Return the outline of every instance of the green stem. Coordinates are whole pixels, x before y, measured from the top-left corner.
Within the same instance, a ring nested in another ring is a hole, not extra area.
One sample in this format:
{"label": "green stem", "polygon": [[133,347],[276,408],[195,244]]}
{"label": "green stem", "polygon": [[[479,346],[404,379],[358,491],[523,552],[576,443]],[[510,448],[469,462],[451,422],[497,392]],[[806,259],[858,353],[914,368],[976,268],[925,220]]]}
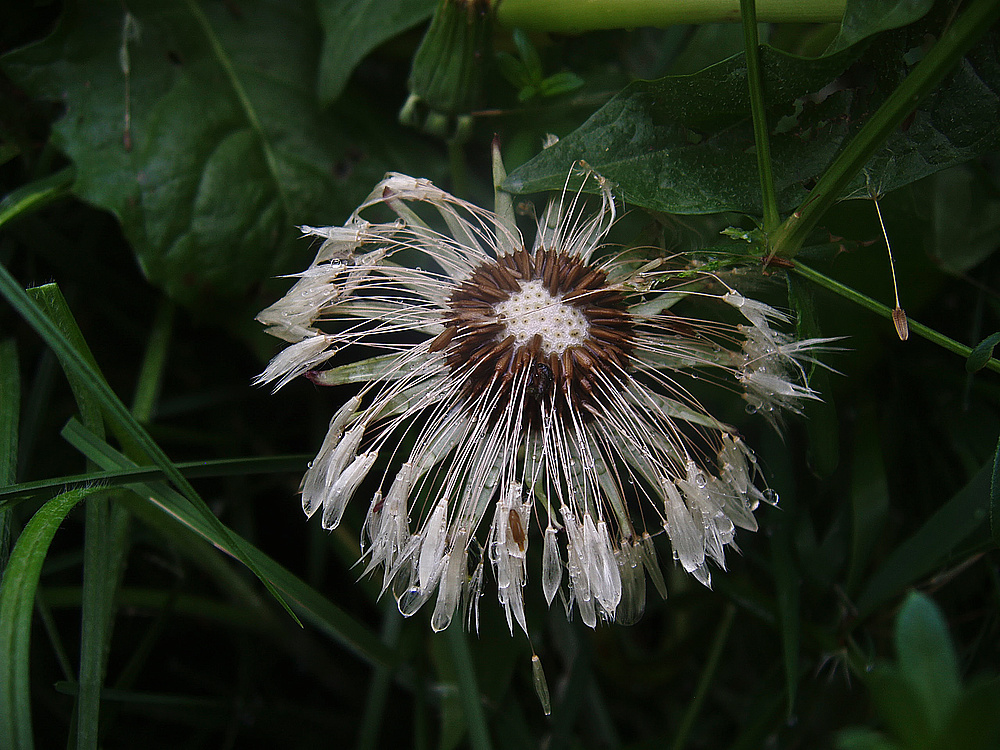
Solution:
{"label": "green stem", "polygon": [[[893,319],[891,308],[797,261],[794,269],[796,273],[889,320]],[[909,318],[908,325],[910,331],[966,359],[972,354],[972,349],[930,328]],[[1000,360],[991,357],[984,366],[996,372],[1000,372]]]}
{"label": "green stem", "polygon": [[731,603],[726,605],[721,619],[714,634],[710,652],[692,699],[683,717],[673,744],[673,750],[682,750],[686,744],[688,735],[704,702],[718,666],[731,629],[736,610],[735,606]]}
{"label": "green stem", "polygon": [[925,97],[930,94],[972,46],[1000,17],[1000,2],[996,0],[972,0],[956,22],[943,32],[941,38],[865,124],[824,173],[801,205],[772,236],[772,253],[782,257],[794,257],[811,231],[829,207],[840,198],[847,187],[873,155]]}
{"label": "green stem", "polygon": [[[579,0],[493,0],[498,20],[504,26],[522,28],[529,31],[556,31],[560,32],[718,22],[737,22],[740,18],[740,0],[611,0],[583,2]],[[758,17],[763,22],[830,23],[839,22],[843,16],[847,0],[757,0]]]}
{"label": "green stem", "polygon": [[780,220],[775,193],[769,145],[769,134],[763,97],[763,87],[759,51],[759,43],[757,25],[756,0],[740,0],[749,91],[757,160],[763,205],[763,228],[766,235],[779,225]]}

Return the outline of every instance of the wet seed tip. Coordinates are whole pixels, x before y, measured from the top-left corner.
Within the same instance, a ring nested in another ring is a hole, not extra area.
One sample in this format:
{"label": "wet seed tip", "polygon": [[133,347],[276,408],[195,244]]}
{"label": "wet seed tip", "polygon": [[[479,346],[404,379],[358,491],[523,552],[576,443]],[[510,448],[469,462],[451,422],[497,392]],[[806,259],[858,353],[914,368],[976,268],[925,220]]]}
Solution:
{"label": "wet seed tip", "polygon": [[534,686],[542,707],[544,714],[548,717],[551,713],[551,701],[546,679],[544,673],[540,660],[537,654],[532,654],[532,669]]}
{"label": "wet seed tip", "polygon": [[892,318],[898,336],[901,341],[906,341],[909,335],[907,315],[903,309],[897,305],[892,312]]}

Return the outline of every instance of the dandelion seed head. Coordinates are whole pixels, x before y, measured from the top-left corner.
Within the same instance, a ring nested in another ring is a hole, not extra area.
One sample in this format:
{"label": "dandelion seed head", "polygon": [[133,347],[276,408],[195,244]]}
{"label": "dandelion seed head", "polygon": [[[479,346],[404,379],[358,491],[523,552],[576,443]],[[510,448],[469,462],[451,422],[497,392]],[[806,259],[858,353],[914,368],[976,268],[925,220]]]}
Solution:
{"label": "dandelion seed head", "polygon": [[[482,591],[492,586],[509,627],[527,631],[524,588],[535,577],[549,605],[557,598],[591,628],[601,621],[635,622],[644,610],[646,576],[663,597],[667,593],[652,536],[666,534],[675,562],[706,586],[711,582],[710,564],[724,570],[726,547],[734,548],[737,529],[756,530],[756,507],[777,497],[763,483],[754,454],[685,388],[682,375],[707,378],[742,390],[749,408],[771,415],[817,398],[806,376],[831,339],[798,340],[785,331],[791,316],[734,290],[718,291],[719,278],[674,271],[667,259],[611,249],[603,242],[618,213],[609,183],[577,164],[571,174],[597,190],[599,206],[593,211],[581,189],[565,188],[538,218],[537,235],[529,250],[518,232],[491,213],[410,176],[388,175],[343,227],[302,229],[323,241],[312,266],[298,275],[290,293],[257,316],[269,332],[288,343],[257,380],[283,386],[302,373],[318,384],[360,383],[359,392],[338,411],[302,483],[302,509],[328,529],[338,526],[353,496],[373,484],[361,532],[365,575],[382,570],[382,589],[396,597],[400,612],[409,617],[430,601],[432,629],[448,628],[456,617],[477,628]],[[396,213],[397,219],[379,224],[360,216],[377,205]],[[743,315],[738,327],[701,311],[713,306]],[[339,364],[363,346],[381,352],[368,360]],[[540,542],[540,574],[528,569]],[[691,311],[674,312],[690,301]]]}

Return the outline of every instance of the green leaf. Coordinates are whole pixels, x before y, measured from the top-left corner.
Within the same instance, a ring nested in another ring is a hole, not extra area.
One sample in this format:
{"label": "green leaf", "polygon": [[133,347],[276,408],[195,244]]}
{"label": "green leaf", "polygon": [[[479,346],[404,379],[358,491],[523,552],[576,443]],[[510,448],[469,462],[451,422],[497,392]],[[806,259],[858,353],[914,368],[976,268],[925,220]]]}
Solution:
{"label": "green leaf", "polygon": [[[74,489],[80,486],[99,484],[103,487],[111,487],[145,481],[167,479],[166,473],[159,467],[142,466],[134,468],[111,471],[97,471],[74,475],[61,476],[0,487],[0,509],[7,509],[20,500],[32,497],[50,497],[56,495],[59,489]],[[249,476],[258,474],[294,472],[303,472],[313,453],[284,456],[226,459],[206,461],[178,462],[174,466],[187,479],[232,476]]]}
{"label": "green leaf", "polygon": [[1000,245],[1000,200],[995,182],[977,165],[967,165],[938,173],[930,180],[932,220],[932,231],[925,241],[931,254],[945,270],[957,274],[964,274],[993,254]]}
{"label": "green leaf", "polygon": [[[580,158],[617,185],[622,198],[628,203],[671,213],[708,213],[731,209],[751,211],[760,201],[744,58],[738,55],[690,76],[670,76],[654,81],[636,81],[626,87],[579,128],[510,174],[504,186],[515,194],[562,188],[569,165]],[[793,100],[821,89],[849,65],[854,56],[849,52],[809,62],[764,47],[761,51],[765,85],[765,102],[772,125],[784,114],[792,114]],[[779,203],[790,206],[805,193],[795,176],[819,170],[831,154],[822,156],[826,145],[806,142],[797,132],[780,134],[771,141]]]}
{"label": "green leaf", "polygon": [[838,733],[836,740],[836,749],[841,750],[897,750],[899,746],[887,740],[880,732],[864,728],[851,728]]}
{"label": "green leaf", "polygon": [[921,714],[935,734],[943,729],[953,710],[961,689],[957,657],[943,615],[931,599],[919,592],[911,592],[907,597],[896,620],[895,641],[900,676],[907,681],[917,696],[918,704],[911,709]]}
{"label": "green leaf", "polygon": [[319,64],[319,101],[324,106],[328,106],[341,95],[351,73],[363,57],[387,40],[429,18],[437,4],[436,0],[318,0],[319,20],[324,33]]}
{"label": "green leaf", "polygon": [[553,97],[574,91],[584,85],[584,81],[580,77],[573,73],[568,71],[564,71],[553,74],[541,81],[540,86],[541,95],[545,97]]}
{"label": "green leaf", "polygon": [[842,50],[875,33],[904,26],[913,22],[924,16],[934,4],[934,0],[849,0],[837,35],[828,48],[827,54]]}
{"label": "green leaf", "polygon": [[903,590],[945,563],[950,553],[986,521],[990,496],[990,481],[994,467],[991,461],[979,471],[964,488],[948,501],[923,524],[918,531],[896,548],[871,577],[856,602],[859,618],[866,617],[887,601],[900,594]]}
{"label": "green leaf", "polygon": [[[125,7],[115,0],[68,4],[57,28],[46,40],[3,57],[4,71],[34,97],[62,102],[66,114],[53,127],[52,141],[72,159],[76,169],[75,194],[116,214],[149,279],[189,306],[245,293],[253,284],[281,270],[296,246],[297,223],[331,223],[331,216],[345,216],[386,169],[370,156],[377,142],[370,138],[362,158],[350,132],[364,116],[359,107],[344,108],[333,118],[319,110],[314,84],[322,42],[312,0],[247,0],[238,4],[136,0]],[[138,35],[125,33],[128,18]]]}
{"label": "green leaf", "polygon": [[0,588],[0,746],[14,750],[29,750],[34,747],[31,719],[31,705],[29,664],[31,625],[35,596],[45,558],[50,544],[63,519],[75,505],[98,488],[89,488],[69,491],[52,499],[38,510],[23,530],[12,553],[9,565]]}
{"label": "green leaf", "polygon": [[1000,745],[1000,680],[995,678],[975,680],[965,686],[949,721],[942,733],[949,743],[946,747],[964,750],[992,750]]}
{"label": "green leaf", "polygon": [[[104,493],[97,493],[86,502],[83,557],[84,565],[81,612],[81,632],[77,714],[77,748],[87,750],[97,747],[101,690],[103,683],[114,620],[114,601],[127,549],[127,513],[123,508],[111,505]],[[27,291],[48,318],[64,335],[79,357],[83,358],[103,382],[103,376],[57,284],[47,284]],[[66,366],[64,361],[64,371],[86,427],[100,437],[104,437],[104,420],[100,401],[86,375]]]}
{"label": "green leaf", "polygon": [[903,747],[912,749],[925,748],[934,737],[934,730],[920,702],[921,697],[914,686],[901,674],[900,669],[895,665],[879,665],[867,674],[865,680],[871,694],[872,701],[889,734]]}
{"label": "green leaf", "polygon": [[976,372],[982,369],[992,357],[994,349],[1000,341],[1000,332],[991,334],[974,347],[966,362],[966,370],[971,373]]}
{"label": "green leaf", "polygon": [[[504,187],[514,193],[561,189],[569,165],[580,159],[618,185],[619,194],[627,203],[665,212],[695,214],[734,210],[759,215],[761,204],[744,58],[740,54],[691,76],[673,76],[630,84],[573,132],[509,175]],[[848,141],[909,72],[903,53],[920,45],[924,34],[941,31],[928,20],[882,36],[862,54],[856,46],[816,60],[800,59],[765,46],[761,50],[762,75],[778,208],[788,211],[804,199],[811,181],[820,176]],[[1000,64],[996,47],[987,40],[971,51],[967,61],[928,98],[905,128],[896,129],[868,164],[868,177],[853,174],[848,191],[864,191],[867,178],[885,192],[1000,146],[1000,132],[992,125],[1000,116]]]}
{"label": "green leaf", "polygon": [[512,36],[515,45],[529,77],[532,82],[537,82],[541,80],[543,75],[543,67],[538,53],[527,34],[522,29],[514,29]]}

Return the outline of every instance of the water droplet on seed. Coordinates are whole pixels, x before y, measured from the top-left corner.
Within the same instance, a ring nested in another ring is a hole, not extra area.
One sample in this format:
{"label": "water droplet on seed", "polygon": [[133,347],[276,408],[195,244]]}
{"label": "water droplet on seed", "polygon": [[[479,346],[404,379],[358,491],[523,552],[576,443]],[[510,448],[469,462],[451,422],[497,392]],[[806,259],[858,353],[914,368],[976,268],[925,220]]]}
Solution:
{"label": "water droplet on seed", "polygon": [[778,505],[780,498],[778,493],[769,488],[764,490],[762,494],[765,501],[770,504],[776,506]]}
{"label": "water droplet on seed", "polygon": [[411,587],[404,592],[398,599],[398,608],[401,614],[406,617],[410,617],[417,612],[423,603],[425,598],[422,591],[419,587]]}

